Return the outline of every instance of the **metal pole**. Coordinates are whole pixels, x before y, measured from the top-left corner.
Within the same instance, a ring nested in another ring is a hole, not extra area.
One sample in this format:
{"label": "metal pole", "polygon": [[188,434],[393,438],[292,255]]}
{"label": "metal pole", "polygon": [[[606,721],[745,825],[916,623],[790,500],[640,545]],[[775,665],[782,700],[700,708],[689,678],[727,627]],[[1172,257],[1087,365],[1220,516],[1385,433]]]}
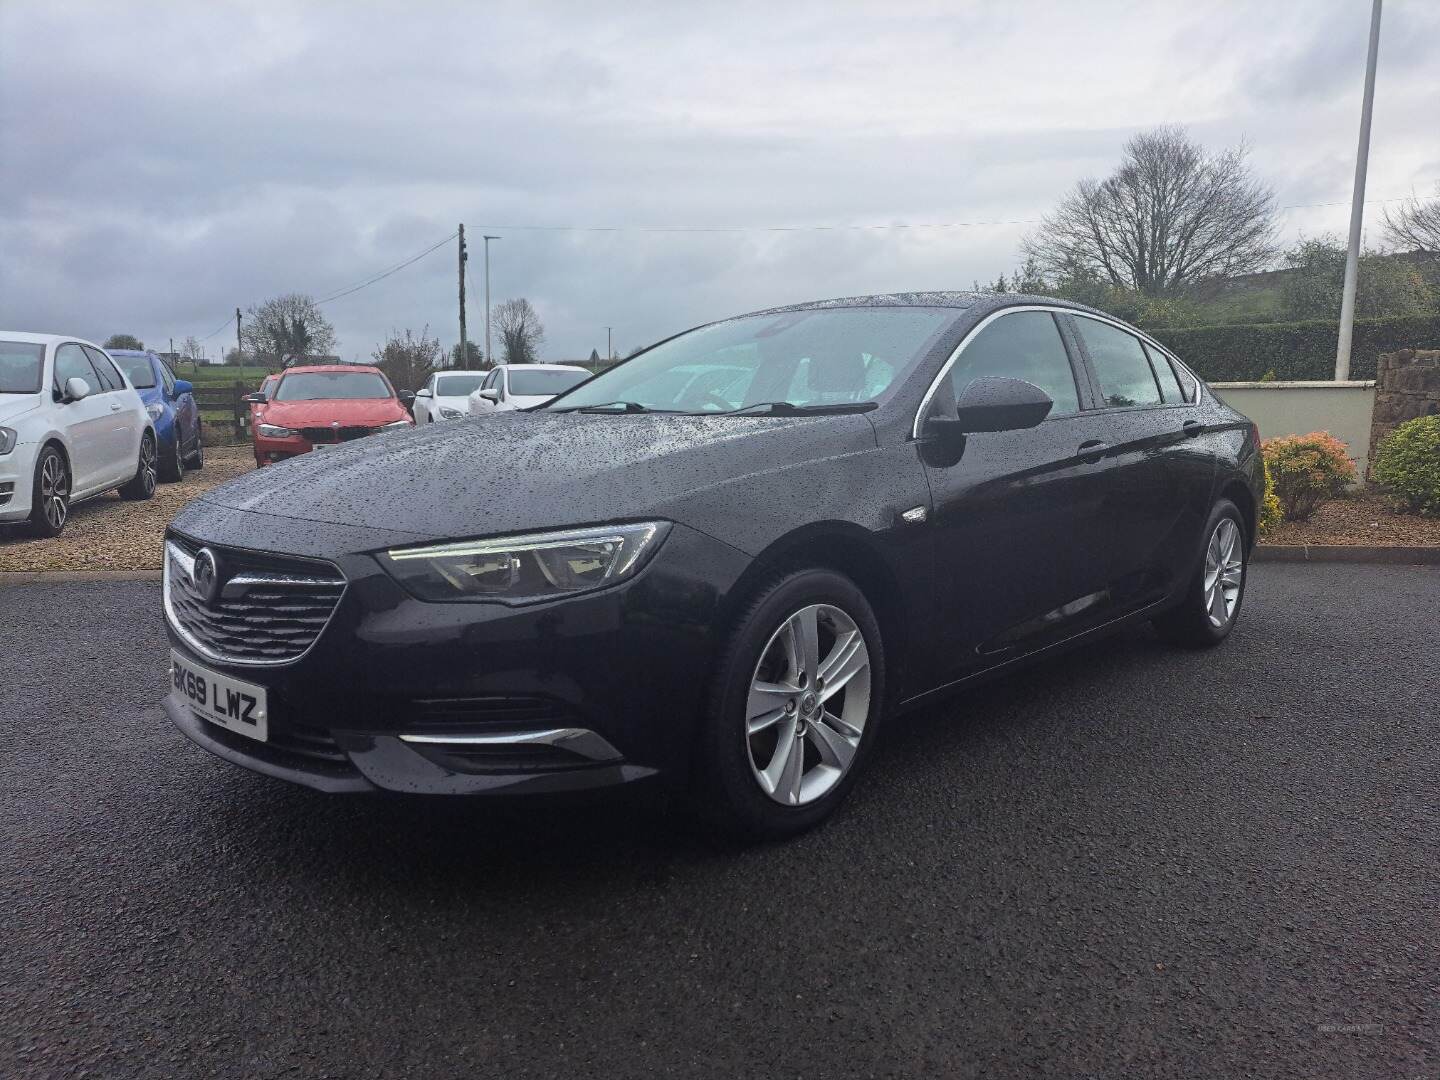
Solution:
{"label": "metal pole", "polygon": [[1361,121],[1352,199],[1352,208],[1339,329],[1335,370],[1335,381],[1348,380],[1350,373],[1351,345],[1358,274],[1358,260],[1362,229],[1362,221],[1378,50],[1382,0],[1373,1]]}
{"label": "metal pole", "polygon": [[465,301],[465,269],[467,256],[463,222],[458,227],[459,244],[458,249],[459,311],[459,322],[460,344],[459,352],[461,369],[468,369],[468,346]]}
{"label": "metal pole", "polygon": [[606,359],[607,365],[613,357],[612,332],[612,327],[607,325],[607,352]]}
{"label": "metal pole", "polygon": [[502,238],[498,236],[484,235],[485,263],[485,333],[486,337],[485,350],[485,359],[493,368],[494,364],[491,342],[490,282],[489,241]]}
{"label": "metal pole", "polygon": [[236,312],[237,353],[237,363],[243,363],[243,346],[241,338],[241,312],[238,306]]}

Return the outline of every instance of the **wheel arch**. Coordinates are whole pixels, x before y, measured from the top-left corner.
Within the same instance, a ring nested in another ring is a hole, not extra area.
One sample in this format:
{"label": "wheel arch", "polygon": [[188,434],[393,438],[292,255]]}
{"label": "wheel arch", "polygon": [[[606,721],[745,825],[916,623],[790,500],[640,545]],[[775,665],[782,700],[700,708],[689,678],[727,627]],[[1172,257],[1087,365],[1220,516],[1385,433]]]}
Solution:
{"label": "wheel arch", "polygon": [[1257,510],[1254,496],[1248,485],[1237,479],[1231,479],[1223,485],[1219,493],[1221,497],[1229,499],[1240,512],[1246,532],[1247,548],[1253,549],[1257,540]]}
{"label": "wheel arch", "polygon": [[897,578],[869,531],[849,521],[825,521],[804,525],[775,540],[758,555],[726,595],[719,624],[728,632],[746,602],[766,583],[782,573],[804,568],[831,569],[851,579],[866,597],[880,626],[886,663],[886,697],[891,704],[900,700],[909,655],[909,620]]}

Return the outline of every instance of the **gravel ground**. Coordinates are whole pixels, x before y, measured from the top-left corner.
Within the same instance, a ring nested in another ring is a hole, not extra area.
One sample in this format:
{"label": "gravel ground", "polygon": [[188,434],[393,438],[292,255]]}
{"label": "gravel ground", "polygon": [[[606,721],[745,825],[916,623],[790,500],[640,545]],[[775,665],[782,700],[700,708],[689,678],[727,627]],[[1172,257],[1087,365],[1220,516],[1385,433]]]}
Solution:
{"label": "gravel ground", "polygon": [[113,492],[74,506],[64,532],[56,539],[37,540],[30,537],[23,526],[0,526],[0,571],[73,571],[161,569],[161,540],[165,528],[187,501],[222,482],[254,468],[253,451],[249,445],[206,447],[206,466],[199,472],[188,472],[180,484],[161,483],[150,501],[128,503]]}
{"label": "gravel ground", "polygon": [[642,807],[498,806],[489,802],[325,796],[219,762],[188,742],[159,711],[167,655],[155,582],[0,586],[9,644],[0,651],[0,1062],[4,1080],[64,1078],[495,1077],[1264,1077],[1432,1079],[1440,1074],[1440,819],[1440,727],[1435,722],[1440,568],[1257,564],[1239,627],[1216,651],[1173,651],[1142,629],[947,701],[892,726],[850,802],[829,826],[787,844],[719,849]]}
{"label": "gravel ground", "polygon": [[1440,546],[1440,518],[1429,518],[1397,512],[1380,496],[1370,493],[1361,493],[1323,503],[1308,522],[1283,522],[1263,539],[1263,543],[1278,545],[1398,546]]}

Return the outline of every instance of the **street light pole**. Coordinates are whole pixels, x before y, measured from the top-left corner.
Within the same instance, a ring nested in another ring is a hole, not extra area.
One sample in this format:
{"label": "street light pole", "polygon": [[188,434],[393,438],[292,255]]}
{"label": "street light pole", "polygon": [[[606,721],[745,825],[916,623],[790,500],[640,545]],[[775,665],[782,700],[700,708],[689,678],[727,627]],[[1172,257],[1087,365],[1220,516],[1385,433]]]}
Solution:
{"label": "street light pole", "polygon": [[490,279],[489,244],[492,240],[502,239],[498,236],[484,235],[485,287],[485,359],[493,368],[494,364],[493,354],[491,350],[491,312]]}
{"label": "street light pole", "polygon": [[1360,130],[1352,198],[1352,207],[1337,348],[1335,381],[1343,381],[1349,379],[1354,314],[1358,275],[1358,262],[1361,234],[1378,50],[1382,0],[1373,0]]}
{"label": "street light pole", "polygon": [[613,357],[612,334],[613,327],[606,325],[607,335],[607,348],[606,361],[607,365]]}

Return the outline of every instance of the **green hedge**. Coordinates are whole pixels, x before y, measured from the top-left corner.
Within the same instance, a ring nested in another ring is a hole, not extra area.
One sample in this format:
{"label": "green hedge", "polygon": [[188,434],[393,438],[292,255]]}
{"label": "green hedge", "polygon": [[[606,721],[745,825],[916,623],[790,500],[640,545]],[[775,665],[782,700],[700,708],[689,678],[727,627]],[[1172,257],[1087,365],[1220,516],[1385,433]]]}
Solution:
{"label": "green hedge", "polygon": [[[1338,330],[1337,322],[1310,321],[1290,323],[1152,329],[1147,332],[1173,351],[1207,381],[1256,381],[1271,370],[1279,380],[1327,380],[1333,378]],[[1440,348],[1440,315],[1362,320],[1355,320],[1352,342],[1351,375],[1352,379],[1375,379],[1378,354],[1406,348]]]}

